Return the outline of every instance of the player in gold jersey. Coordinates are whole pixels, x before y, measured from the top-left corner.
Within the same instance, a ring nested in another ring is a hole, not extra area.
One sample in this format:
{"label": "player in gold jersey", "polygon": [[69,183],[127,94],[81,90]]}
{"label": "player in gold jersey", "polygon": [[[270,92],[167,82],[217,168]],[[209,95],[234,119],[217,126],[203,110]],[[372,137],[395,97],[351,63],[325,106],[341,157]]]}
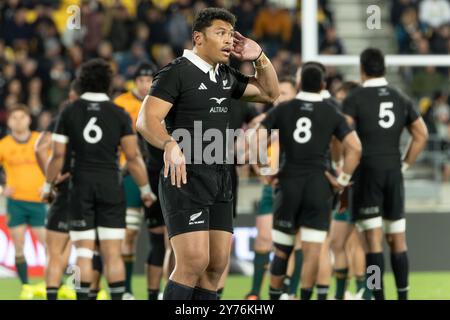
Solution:
{"label": "player in gold jersey", "polygon": [[0,164],[6,173],[6,185],[0,188],[2,193],[7,199],[8,226],[15,246],[15,262],[18,275],[22,284],[21,299],[33,299],[33,288],[28,283],[27,263],[24,254],[25,235],[27,226],[31,227],[39,242],[44,244],[45,238],[45,232],[46,204],[42,202],[40,196],[41,188],[44,183],[44,177],[39,168],[34,151],[34,146],[39,134],[30,130],[31,119],[29,109],[25,106],[19,105],[10,110],[7,123],[11,133],[0,141]]}

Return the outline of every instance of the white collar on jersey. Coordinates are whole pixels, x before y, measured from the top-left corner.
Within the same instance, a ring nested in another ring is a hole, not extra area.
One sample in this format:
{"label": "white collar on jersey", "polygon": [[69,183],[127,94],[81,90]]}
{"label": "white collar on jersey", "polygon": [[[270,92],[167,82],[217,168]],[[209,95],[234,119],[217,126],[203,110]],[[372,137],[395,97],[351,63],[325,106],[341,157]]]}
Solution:
{"label": "white collar on jersey", "polygon": [[80,96],[81,99],[90,101],[99,102],[108,101],[110,100],[108,96],[104,93],[86,92]]}
{"label": "white collar on jersey", "polygon": [[216,83],[217,81],[215,75],[218,74],[218,69],[220,65],[221,64],[217,64],[215,68],[196,54],[191,50],[184,49],[183,56],[189,60],[196,66],[205,73],[209,72],[210,80]]}
{"label": "white collar on jersey", "polygon": [[302,91],[301,91],[296,95],[296,99],[297,99],[310,102],[314,102],[323,101],[323,98],[321,94],[308,92]]}
{"label": "white collar on jersey", "polygon": [[320,93],[320,94],[323,99],[327,99],[331,98],[331,95],[329,91],[327,90],[322,90]]}
{"label": "white collar on jersey", "polygon": [[374,78],[366,80],[363,84],[363,87],[379,87],[388,85],[388,84],[387,80],[383,77],[378,77],[380,78]]}

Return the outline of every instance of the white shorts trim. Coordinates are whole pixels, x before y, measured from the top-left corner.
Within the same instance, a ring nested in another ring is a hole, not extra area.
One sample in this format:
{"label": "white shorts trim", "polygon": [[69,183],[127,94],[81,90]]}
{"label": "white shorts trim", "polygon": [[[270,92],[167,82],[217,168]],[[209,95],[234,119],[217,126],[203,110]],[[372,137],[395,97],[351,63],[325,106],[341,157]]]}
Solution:
{"label": "white shorts trim", "polygon": [[406,220],[404,217],[403,219],[395,220],[383,220],[383,228],[385,233],[388,234],[402,233],[406,231]]}
{"label": "white shorts trim", "polygon": [[121,228],[114,228],[98,227],[97,229],[98,233],[98,237],[100,241],[105,240],[123,240],[125,237],[125,229]]}
{"label": "white shorts trim", "polygon": [[142,210],[139,209],[129,208],[126,211],[126,225],[127,229],[138,230],[139,230],[144,218],[144,214]]}
{"label": "white shorts trim", "polygon": [[273,242],[279,244],[283,245],[290,246],[294,245],[295,241],[295,235],[293,235],[281,232],[281,231],[273,229],[272,232],[272,236]]}
{"label": "white shorts trim", "polygon": [[373,229],[380,228],[383,226],[383,221],[381,216],[373,218],[370,219],[360,220],[359,219],[356,223],[356,226],[359,232]]}
{"label": "white shorts trim", "polygon": [[67,144],[69,142],[69,138],[67,136],[60,134],[53,133],[51,137],[53,141],[64,144]]}
{"label": "white shorts trim", "polygon": [[96,240],[96,230],[94,229],[89,229],[91,230],[81,231],[71,231],[69,232],[70,236],[70,239],[75,242],[75,241],[84,240]]}
{"label": "white shorts trim", "polygon": [[327,236],[327,231],[320,230],[303,227],[301,228],[300,229],[301,237],[301,241],[319,243],[323,243],[325,240]]}
{"label": "white shorts trim", "polygon": [[76,251],[77,257],[84,258],[92,259],[94,255],[94,251],[90,249],[86,248],[77,248]]}

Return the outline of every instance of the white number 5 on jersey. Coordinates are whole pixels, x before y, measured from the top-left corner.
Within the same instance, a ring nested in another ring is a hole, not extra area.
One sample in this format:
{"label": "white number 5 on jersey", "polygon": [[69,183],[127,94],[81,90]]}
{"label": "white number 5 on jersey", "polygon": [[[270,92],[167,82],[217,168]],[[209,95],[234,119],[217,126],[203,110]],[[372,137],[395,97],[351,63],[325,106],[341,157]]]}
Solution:
{"label": "white number 5 on jersey", "polygon": [[392,102],[382,102],[380,105],[379,116],[380,120],[378,122],[381,127],[385,129],[392,127],[395,122],[395,115],[392,110],[393,106],[394,106]]}
{"label": "white number 5 on jersey", "polygon": [[304,117],[298,119],[296,125],[296,129],[293,134],[293,137],[296,142],[302,144],[306,143],[311,139],[312,135],[311,129],[312,125],[311,119]]}
{"label": "white number 5 on jersey", "polygon": [[93,144],[98,143],[102,138],[103,133],[101,129],[98,125],[95,124],[97,120],[97,117],[92,117],[89,121],[85,127],[83,131],[83,136],[86,142]]}

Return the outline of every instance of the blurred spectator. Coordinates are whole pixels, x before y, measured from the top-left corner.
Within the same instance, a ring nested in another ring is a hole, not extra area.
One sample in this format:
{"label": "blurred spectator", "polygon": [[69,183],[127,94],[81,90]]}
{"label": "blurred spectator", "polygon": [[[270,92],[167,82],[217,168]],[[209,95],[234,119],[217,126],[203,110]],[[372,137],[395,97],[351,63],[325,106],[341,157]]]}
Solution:
{"label": "blurred spectator", "polygon": [[448,1],[444,0],[423,0],[419,6],[419,17],[421,21],[434,28],[438,28],[445,24],[450,23],[450,5]]}
{"label": "blurred spectator", "polygon": [[414,50],[414,41],[422,37],[422,34],[426,32],[426,27],[423,23],[418,20],[416,8],[412,7],[408,7],[402,12],[399,23],[395,28],[395,31],[399,52],[403,54],[411,54]]}
{"label": "blurred spectator", "polygon": [[411,88],[412,93],[416,98],[420,98],[426,96],[430,96],[437,90],[443,90],[447,88],[449,83],[447,77],[440,73],[435,70],[437,69],[433,66],[426,66],[428,67],[420,68],[419,70],[413,77]]}
{"label": "blurred spectator", "polygon": [[127,10],[125,6],[121,5],[118,5],[107,11],[110,15],[108,17],[110,25],[109,32],[107,38],[111,43],[114,50],[118,52],[126,51],[131,43],[133,31],[133,22],[130,18]]}
{"label": "blurred spectator", "polygon": [[292,21],[289,12],[285,9],[277,6],[274,1],[271,1],[268,6],[262,9],[257,15],[254,24],[253,33],[256,39],[263,45],[268,56],[273,57],[279,48],[283,45],[287,46],[291,39],[292,31]]}
{"label": "blurred spectator", "polygon": [[416,1],[414,0],[392,0],[392,4],[390,14],[390,20],[393,25],[396,26],[401,23],[401,17],[403,13],[406,9],[411,8],[411,7],[417,9]]}
{"label": "blurred spectator", "polygon": [[336,31],[334,27],[330,27],[326,29],[325,33],[325,37],[321,44],[320,45],[319,50],[321,54],[329,54],[333,55],[338,54],[343,54],[344,52],[344,48],[341,41],[337,36],[337,35]]}
{"label": "blurred spectator", "polygon": [[430,48],[433,53],[438,54],[448,54],[448,45],[450,38],[450,26],[448,25],[444,25],[440,27],[435,31],[430,39]]}
{"label": "blurred spectator", "polygon": [[251,35],[253,26],[255,20],[256,12],[254,4],[251,0],[246,0],[242,1],[239,1],[231,10],[236,16],[237,19],[235,28],[243,35],[247,37]]}
{"label": "blurred spectator", "polygon": [[180,4],[171,6],[171,11],[167,26],[167,29],[169,38],[169,42],[177,56],[179,56],[183,53],[184,44],[191,39],[191,32],[188,21],[188,14],[191,12],[188,6],[186,10],[186,4],[178,3]]}

